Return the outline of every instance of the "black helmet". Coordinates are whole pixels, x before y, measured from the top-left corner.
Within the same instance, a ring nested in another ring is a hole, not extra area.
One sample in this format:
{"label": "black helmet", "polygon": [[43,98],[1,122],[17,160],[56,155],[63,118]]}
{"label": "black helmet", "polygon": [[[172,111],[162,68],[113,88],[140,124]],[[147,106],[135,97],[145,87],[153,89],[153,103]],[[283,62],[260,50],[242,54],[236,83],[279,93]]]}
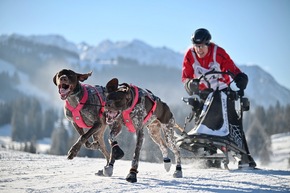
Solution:
{"label": "black helmet", "polygon": [[211,36],[211,35],[207,29],[201,28],[199,29],[197,29],[194,33],[191,38],[193,44],[204,44],[208,45],[210,44]]}

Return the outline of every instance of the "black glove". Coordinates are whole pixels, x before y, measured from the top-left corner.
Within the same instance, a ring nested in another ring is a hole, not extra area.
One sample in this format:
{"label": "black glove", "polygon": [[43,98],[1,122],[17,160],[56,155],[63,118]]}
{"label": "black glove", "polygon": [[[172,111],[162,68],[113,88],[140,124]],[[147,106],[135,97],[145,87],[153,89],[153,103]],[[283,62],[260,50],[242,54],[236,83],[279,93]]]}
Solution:
{"label": "black glove", "polygon": [[185,88],[189,95],[193,95],[191,94],[196,93],[199,91],[199,79],[192,79],[188,80],[185,84]]}
{"label": "black glove", "polygon": [[237,87],[241,90],[242,90],[246,89],[248,82],[248,76],[244,73],[240,73],[236,75],[234,79],[235,82]]}

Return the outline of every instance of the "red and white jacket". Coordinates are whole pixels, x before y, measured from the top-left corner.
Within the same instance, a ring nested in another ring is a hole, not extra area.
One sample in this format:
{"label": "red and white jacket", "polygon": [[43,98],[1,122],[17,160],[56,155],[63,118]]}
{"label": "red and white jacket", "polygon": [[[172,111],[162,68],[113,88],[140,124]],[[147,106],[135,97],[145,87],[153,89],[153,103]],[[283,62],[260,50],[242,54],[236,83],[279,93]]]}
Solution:
{"label": "red and white jacket", "polygon": [[[188,49],[184,57],[182,71],[182,82],[185,83],[189,79],[194,79],[199,78],[203,74],[209,71],[214,69],[217,71],[229,71],[236,75],[242,71],[234,64],[234,63],[230,57],[223,48],[220,47],[213,43],[211,43],[208,48],[208,52],[206,56],[202,58],[198,57],[193,48]],[[219,85],[219,89],[223,89],[228,85],[230,81],[230,77],[226,75],[215,76],[216,79],[211,82]],[[201,90],[207,88],[207,85],[201,82],[200,87]]]}

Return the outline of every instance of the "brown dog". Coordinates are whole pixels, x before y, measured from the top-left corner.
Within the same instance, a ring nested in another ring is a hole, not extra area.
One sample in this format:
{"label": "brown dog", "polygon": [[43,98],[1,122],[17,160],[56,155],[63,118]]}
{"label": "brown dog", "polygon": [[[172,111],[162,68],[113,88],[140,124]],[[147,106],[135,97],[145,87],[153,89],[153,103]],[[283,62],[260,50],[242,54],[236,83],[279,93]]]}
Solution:
{"label": "brown dog", "polygon": [[[94,86],[82,84],[80,82],[86,81],[88,77],[91,76],[92,72],[85,74],[80,74],[68,69],[63,69],[57,73],[53,78],[53,82],[58,88],[59,93],[62,100],[65,100],[66,104],[65,105],[64,112],[66,116],[72,123],[74,127],[80,136],[76,142],[71,148],[68,153],[68,159],[72,159],[76,156],[80,149],[82,145],[89,149],[99,149],[107,160],[107,166],[109,161],[109,154],[106,148],[104,140],[104,134],[106,127],[104,112],[105,98],[105,88],[99,85]],[[92,135],[93,141],[92,143],[88,140]],[[98,176],[102,174],[102,170],[99,170]],[[87,132],[84,131],[84,128],[89,128]],[[121,157],[123,156],[119,156],[118,159]]]}
{"label": "brown dog", "polygon": [[[115,78],[107,83],[106,87],[108,94],[106,98],[105,113],[106,111],[106,121],[108,125],[120,121],[132,132],[136,132],[137,138],[135,151],[130,171],[126,178],[127,181],[132,182],[137,182],[138,165],[140,152],[144,137],[144,133],[143,128],[148,127],[148,132],[155,143],[159,146],[162,153],[166,170],[169,171],[170,167],[170,160],[168,157],[168,151],[167,144],[175,155],[176,163],[176,169],[173,176],[180,179],[182,176],[180,152],[176,145],[176,142],[174,136],[174,131],[175,121],[171,112],[167,104],[163,102],[157,97],[153,95],[150,91],[139,88],[135,86],[124,83],[119,86],[118,79]],[[111,130],[111,140],[113,140],[121,130]],[[161,131],[163,131],[166,143],[163,139]],[[115,163],[111,158],[110,163]]]}

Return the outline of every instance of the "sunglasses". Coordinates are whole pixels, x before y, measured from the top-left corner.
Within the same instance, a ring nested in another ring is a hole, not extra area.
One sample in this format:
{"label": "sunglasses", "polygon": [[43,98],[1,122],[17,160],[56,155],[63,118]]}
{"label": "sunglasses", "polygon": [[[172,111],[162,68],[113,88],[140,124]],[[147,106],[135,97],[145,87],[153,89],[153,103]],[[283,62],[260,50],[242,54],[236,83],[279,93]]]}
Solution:
{"label": "sunglasses", "polygon": [[196,48],[202,49],[208,46],[204,44],[195,44],[193,45],[195,49]]}

